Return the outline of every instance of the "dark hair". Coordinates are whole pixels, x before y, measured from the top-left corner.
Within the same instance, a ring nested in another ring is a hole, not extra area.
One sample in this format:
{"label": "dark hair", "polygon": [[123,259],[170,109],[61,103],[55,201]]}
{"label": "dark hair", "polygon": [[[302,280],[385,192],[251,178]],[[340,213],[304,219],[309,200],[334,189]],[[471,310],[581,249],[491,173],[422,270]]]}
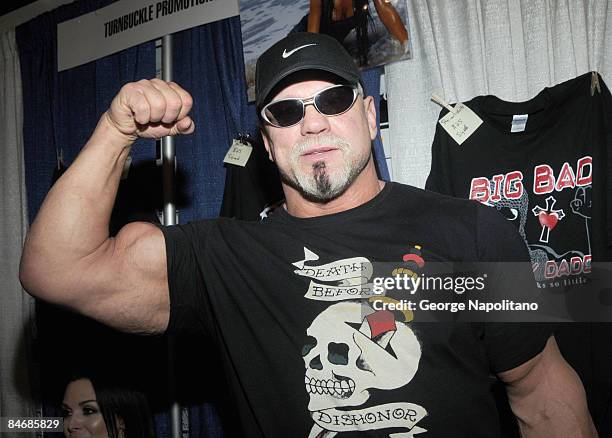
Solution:
{"label": "dark hair", "polygon": [[107,428],[109,438],[119,438],[119,425],[117,422],[118,418],[123,422],[125,434],[125,438],[155,438],[153,421],[148,402],[143,393],[127,386],[121,386],[101,378],[84,375],[77,375],[69,379],[68,383],[82,379],[86,379],[90,381],[93,387],[96,397],[97,402]]}
{"label": "dark hair", "polygon": [[368,25],[372,20],[372,19],[368,6],[368,0],[353,0],[353,10],[355,18],[355,25],[359,64],[362,67],[366,66],[368,62],[368,51],[369,47],[368,30]]}
{"label": "dark hair", "polygon": [[[369,47],[368,28],[369,25],[374,26],[374,23],[368,7],[368,0],[353,0],[352,5],[356,38],[358,57],[358,63],[360,67],[365,67],[368,62],[368,51]],[[331,29],[332,17],[335,2],[331,1],[323,1],[322,17],[327,27]],[[346,35],[345,33],[340,40],[341,44]]]}

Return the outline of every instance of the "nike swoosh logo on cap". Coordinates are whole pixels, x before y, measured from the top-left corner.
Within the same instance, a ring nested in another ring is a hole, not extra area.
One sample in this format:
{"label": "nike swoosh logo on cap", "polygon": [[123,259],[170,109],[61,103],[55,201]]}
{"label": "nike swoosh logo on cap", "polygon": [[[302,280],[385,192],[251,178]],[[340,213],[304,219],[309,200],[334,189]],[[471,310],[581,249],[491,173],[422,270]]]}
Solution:
{"label": "nike swoosh logo on cap", "polygon": [[316,45],[316,43],[310,43],[293,49],[288,52],[285,49],[282,54],[282,58],[285,59],[287,58],[296,52],[306,47]]}

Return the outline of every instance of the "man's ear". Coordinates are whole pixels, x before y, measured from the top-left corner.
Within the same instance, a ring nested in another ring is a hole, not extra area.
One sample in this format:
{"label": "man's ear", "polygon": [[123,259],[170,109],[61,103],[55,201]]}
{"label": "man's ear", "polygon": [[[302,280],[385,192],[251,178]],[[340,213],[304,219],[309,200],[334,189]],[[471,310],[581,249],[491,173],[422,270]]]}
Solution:
{"label": "man's ear", "polygon": [[268,134],[265,128],[266,127],[261,127],[261,132],[263,141],[267,152],[268,152],[269,160],[273,162],[275,161],[274,159],[273,148],[271,145],[271,141],[268,136]]}
{"label": "man's ear", "polygon": [[374,100],[372,96],[368,96],[364,98],[364,108],[371,140],[373,140],[376,138],[378,131],[376,119],[376,111],[375,104]]}

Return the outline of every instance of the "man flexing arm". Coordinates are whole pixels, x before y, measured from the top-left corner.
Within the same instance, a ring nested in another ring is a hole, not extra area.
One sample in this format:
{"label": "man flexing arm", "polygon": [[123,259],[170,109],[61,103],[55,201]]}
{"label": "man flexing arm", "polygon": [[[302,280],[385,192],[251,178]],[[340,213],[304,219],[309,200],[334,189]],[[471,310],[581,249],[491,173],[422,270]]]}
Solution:
{"label": "man flexing arm", "polygon": [[27,235],[20,267],[20,279],[25,289],[34,296],[72,309],[120,330],[137,333],[159,333],[167,327],[169,313],[169,304],[165,248],[163,234],[155,225],[144,223],[133,223],[126,226],[113,238],[109,237],[108,226],[124,164],[133,143],[138,137],[153,138],[194,132],[194,124],[188,114],[192,106],[192,97],[176,84],[154,79],[127,84],[122,88],[100,120],[93,134],[74,162],[48,193]]}

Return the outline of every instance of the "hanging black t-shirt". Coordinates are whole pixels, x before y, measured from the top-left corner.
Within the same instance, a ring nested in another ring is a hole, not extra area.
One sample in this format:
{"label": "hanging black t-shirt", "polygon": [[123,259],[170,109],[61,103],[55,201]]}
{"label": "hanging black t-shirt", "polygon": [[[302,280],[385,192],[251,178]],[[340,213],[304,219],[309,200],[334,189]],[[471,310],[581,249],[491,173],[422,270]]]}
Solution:
{"label": "hanging black t-shirt", "polygon": [[210,336],[220,347],[236,405],[235,417],[242,423],[245,437],[330,437],[373,436],[386,437],[396,433],[427,437],[467,436],[491,438],[499,435],[498,415],[490,392],[491,374],[514,368],[542,351],[551,329],[543,325],[417,322],[418,310],[412,321],[407,312],[374,311],[354,285],[376,276],[377,261],[393,262],[402,269],[406,262],[422,265],[446,261],[474,261],[527,260],[527,252],[515,229],[491,210],[472,201],[461,200],[389,182],[375,198],[351,210],[322,217],[296,218],[279,209],[262,223],[220,219],[163,228],[166,244],[171,307],[168,332],[197,331]]}
{"label": "hanging black t-shirt", "polygon": [[[608,183],[612,178],[612,116],[612,97],[600,77],[600,91],[591,89],[592,74],[588,73],[543,91],[527,102],[515,103],[506,102],[494,96],[479,96],[465,103],[485,122],[462,145],[458,145],[438,123],[432,149],[432,168],[426,183],[427,189],[453,196],[477,200],[496,209],[517,227],[528,248],[538,288],[566,288],[585,283],[594,261],[602,262],[612,260],[612,192]],[[521,118],[527,122],[521,127]],[[441,117],[448,112],[443,109]]]}
{"label": "hanging black t-shirt", "polygon": [[226,174],[223,199],[219,216],[252,221],[260,221],[264,210],[284,198],[277,168],[269,159],[263,144],[253,139],[248,139],[249,143],[252,147],[252,153],[244,167],[226,163]]}

